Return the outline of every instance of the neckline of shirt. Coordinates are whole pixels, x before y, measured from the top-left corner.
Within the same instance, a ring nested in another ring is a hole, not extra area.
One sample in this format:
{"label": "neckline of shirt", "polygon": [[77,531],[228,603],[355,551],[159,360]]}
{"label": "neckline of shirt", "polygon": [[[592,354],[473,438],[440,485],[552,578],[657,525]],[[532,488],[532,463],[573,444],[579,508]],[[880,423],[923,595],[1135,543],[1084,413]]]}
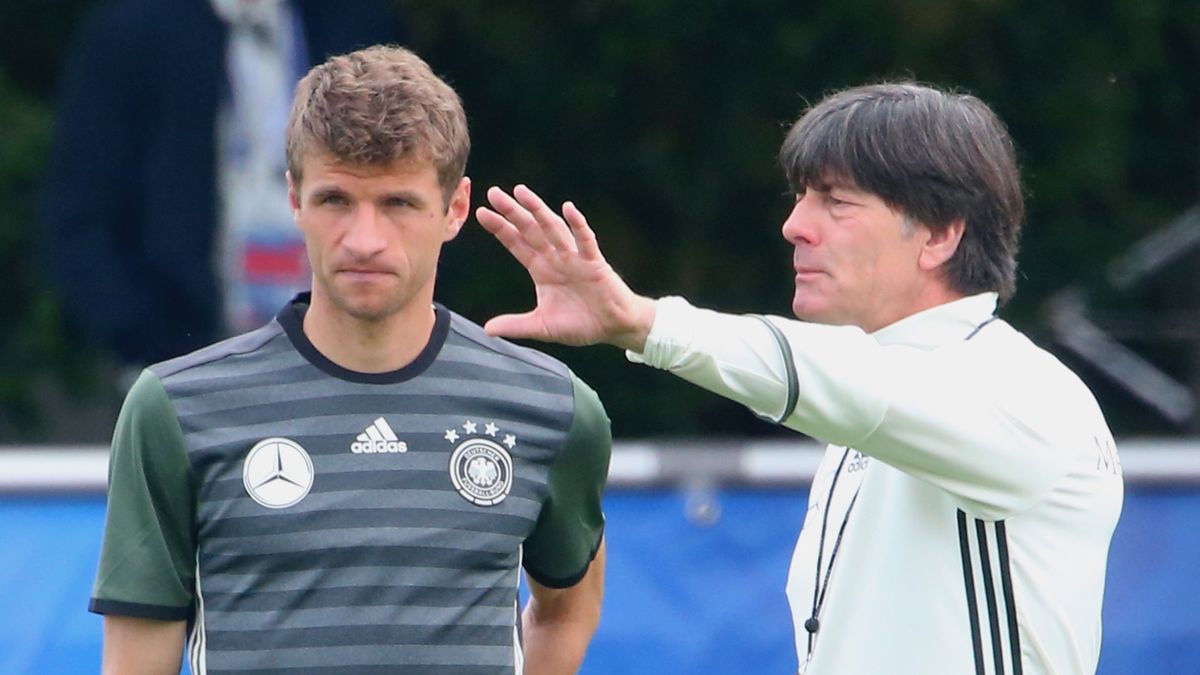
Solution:
{"label": "neckline of shirt", "polygon": [[871,334],[883,346],[900,345],[930,349],[963,340],[965,336],[996,312],[998,295],[994,292],[986,292],[963,298],[927,309],[904,318]]}
{"label": "neckline of shirt", "polygon": [[336,378],[352,382],[367,384],[395,384],[415,378],[424,372],[436,359],[448,337],[451,316],[449,310],[438,303],[434,303],[435,322],[429,341],[413,361],[400,369],[378,373],[367,373],[351,370],[334,363],[319,351],[303,332],[303,319],[311,300],[309,291],[297,295],[280,312],[276,318],[290,342],[301,356],[313,366]]}

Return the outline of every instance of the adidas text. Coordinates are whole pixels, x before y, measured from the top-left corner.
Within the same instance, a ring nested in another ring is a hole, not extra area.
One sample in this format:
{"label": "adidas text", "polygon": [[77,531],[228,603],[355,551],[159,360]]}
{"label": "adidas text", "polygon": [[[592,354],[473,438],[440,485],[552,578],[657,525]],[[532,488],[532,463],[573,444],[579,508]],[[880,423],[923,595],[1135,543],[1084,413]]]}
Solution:
{"label": "adidas text", "polygon": [[403,453],[408,451],[406,442],[402,441],[378,440],[373,440],[369,441],[356,441],[351,443],[350,448],[353,453]]}

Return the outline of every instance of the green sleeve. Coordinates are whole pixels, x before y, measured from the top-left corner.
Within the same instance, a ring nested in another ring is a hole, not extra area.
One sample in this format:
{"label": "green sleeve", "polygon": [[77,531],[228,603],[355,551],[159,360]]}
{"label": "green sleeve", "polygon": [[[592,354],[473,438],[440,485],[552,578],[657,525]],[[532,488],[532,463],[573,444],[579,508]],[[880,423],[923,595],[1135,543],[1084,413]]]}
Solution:
{"label": "green sleeve", "polygon": [[122,407],[114,433],[109,466],[107,514],[99,565],[89,608],[92,612],[166,620],[188,619],[193,598],[195,557],[194,521],[194,485],[182,433],[173,407],[158,377],[146,369],[133,385]]}
{"label": "green sleeve", "polygon": [[565,588],[575,585],[583,578],[600,545],[604,526],[601,498],[607,478],[611,453],[611,430],[609,420],[596,392],[572,374],[575,401],[573,422],[566,442],[551,466],[549,477],[549,493],[534,530],[524,544],[524,566],[527,573],[540,584],[554,588]]}

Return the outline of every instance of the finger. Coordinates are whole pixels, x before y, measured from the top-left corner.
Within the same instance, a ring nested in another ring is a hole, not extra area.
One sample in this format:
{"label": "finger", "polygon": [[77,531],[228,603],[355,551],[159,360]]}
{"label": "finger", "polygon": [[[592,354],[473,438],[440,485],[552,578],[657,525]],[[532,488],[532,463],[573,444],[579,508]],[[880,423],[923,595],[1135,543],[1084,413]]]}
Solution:
{"label": "finger", "polygon": [[496,186],[491,186],[486,192],[486,197],[493,209],[502,214],[506,215],[518,209],[524,209],[516,201],[515,199],[504,190]]}
{"label": "finger", "polygon": [[496,238],[510,253],[517,261],[528,269],[538,253],[528,245],[520,231],[505,217],[485,207],[481,206],[476,209],[476,218],[482,227]]}
{"label": "finger", "polygon": [[543,234],[548,242],[558,250],[566,252],[575,252],[577,248],[571,232],[564,220],[556,213],[532,190],[524,185],[517,185],[513,191],[513,197],[525,208],[530,212],[541,226]]}
{"label": "finger", "polygon": [[604,258],[593,230],[590,227],[584,215],[571,201],[563,203],[563,213],[569,225],[579,253],[584,260],[603,262]]}
{"label": "finger", "polygon": [[540,224],[527,208],[503,190],[497,187],[491,187],[487,192],[487,197],[493,208],[499,214],[518,230],[529,247],[537,251],[545,251],[551,249],[552,245],[548,242]]}
{"label": "finger", "polygon": [[519,314],[506,314],[497,316],[487,321],[484,325],[485,332],[493,336],[513,338],[523,338],[545,340],[546,336],[544,324],[536,318],[533,311]]}

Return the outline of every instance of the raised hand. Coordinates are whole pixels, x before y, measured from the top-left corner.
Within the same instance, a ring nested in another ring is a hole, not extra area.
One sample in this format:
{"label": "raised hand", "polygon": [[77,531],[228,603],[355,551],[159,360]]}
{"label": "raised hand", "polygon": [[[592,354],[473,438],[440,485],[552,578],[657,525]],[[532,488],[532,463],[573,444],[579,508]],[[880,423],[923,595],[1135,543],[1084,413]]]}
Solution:
{"label": "raised hand", "polygon": [[561,216],[553,211],[529,188],[518,184],[510,195],[497,187],[488,189],[487,198],[493,208],[481,207],[476,210],[476,218],[527,270],[535,286],[537,306],[529,312],[496,316],[483,326],[489,334],[517,338],[528,338],[571,345],[606,343],[641,353],[655,315],[654,301],[633,292],[606,261],[584,216],[571,202],[564,203]]}

